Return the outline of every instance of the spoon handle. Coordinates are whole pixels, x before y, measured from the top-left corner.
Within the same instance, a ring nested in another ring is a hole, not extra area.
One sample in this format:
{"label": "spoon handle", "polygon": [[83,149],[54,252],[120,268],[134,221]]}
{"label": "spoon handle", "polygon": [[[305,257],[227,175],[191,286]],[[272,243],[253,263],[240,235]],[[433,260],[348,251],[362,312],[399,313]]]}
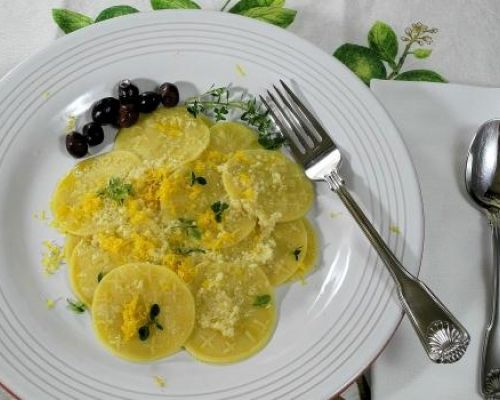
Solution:
{"label": "spoon handle", "polygon": [[392,252],[345,187],[341,178],[332,183],[330,181],[330,187],[339,197],[356,221],[391,273],[398,287],[398,292],[402,305],[408,316],[429,358],[436,363],[452,363],[459,360],[463,356],[471,338],[465,329],[424,283],[417,279],[407,271]]}
{"label": "spoon handle", "polygon": [[490,224],[492,228],[492,239],[494,263],[492,295],[491,312],[490,322],[486,329],[483,350],[483,360],[481,382],[482,380],[482,391],[486,398],[500,398],[500,331],[498,326],[498,322],[500,309],[499,287],[500,273],[500,254],[499,250],[500,246],[500,216],[498,213],[490,214]]}

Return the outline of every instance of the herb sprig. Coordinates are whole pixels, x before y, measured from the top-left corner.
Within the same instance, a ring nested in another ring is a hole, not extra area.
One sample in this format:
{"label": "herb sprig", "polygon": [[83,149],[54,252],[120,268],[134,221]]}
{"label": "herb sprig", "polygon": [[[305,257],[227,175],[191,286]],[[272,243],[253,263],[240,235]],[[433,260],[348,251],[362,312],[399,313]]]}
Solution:
{"label": "herb sprig", "polygon": [[229,208],[229,204],[225,203],[226,202],[217,201],[211,205],[211,209],[214,213],[214,218],[217,223],[221,223],[222,221],[222,216],[224,212],[225,211]]}
{"label": "herb sprig", "polygon": [[302,251],[302,246],[301,246],[297,248],[293,251],[293,256],[294,256],[296,261],[299,261],[299,257]]}
{"label": "herb sprig", "polygon": [[172,227],[175,228],[183,230],[187,235],[188,236],[193,238],[197,240],[201,240],[202,234],[200,230],[195,221],[194,221],[190,219],[183,218],[179,218],[177,224]]}
{"label": "herb sprig", "polygon": [[68,304],[68,308],[75,313],[80,314],[84,313],[87,309],[87,306],[82,302],[78,300],[70,299],[72,298],[67,298],[66,300]]}
{"label": "herb sprig", "polygon": [[201,248],[193,248],[183,247],[179,247],[174,249],[174,252],[179,255],[189,255],[195,253],[200,253],[205,254],[206,252],[207,251]]}
{"label": "herb sprig", "polygon": [[229,86],[222,87],[213,87],[201,95],[188,98],[185,102],[188,111],[195,117],[200,114],[204,114],[218,121],[224,121],[228,119],[231,112],[237,120],[238,119],[258,131],[258,142],[265,148],[270,150],[279,149],[285,140],[283,136],[274,129],[274,124],[267,109],[253,96],[246,93],[241,94],[239,97],[233,93],[233,89]]}
{"label": "herb sprig", "polygon": [[144,341],[148,339],[150,335],[150,327],[153,326],[160,330],[164,329],[162,325],[156,320],[159,315],[161,310],[159,305],[155,303],[150,308],[149,315],[149,319],[147,323],[138,329],[138,334],[140,341]]}
{"label": "herb sprig", "polygon": [[202,185],[203,186],[207,184],[207,179],[202,176],[196,176],[196,175],[192,170],[191,175],[191,186],[193,186],[196,184]]}
{"label": "herb sprig", "polygon": [[270,304],[271,300],[271,296],[267,294],[263,295],[260,295],[256,296],[253,306],[260,307],[264,307]]}
{"label": "herb sprig", "polygon": [[124,182],[122,178],[116,177],[111,177],[106,187],[98,191],[98,195],[104,197],[111,199],[122,205],[125,199],[130,196],[134,193],[132,185]]}

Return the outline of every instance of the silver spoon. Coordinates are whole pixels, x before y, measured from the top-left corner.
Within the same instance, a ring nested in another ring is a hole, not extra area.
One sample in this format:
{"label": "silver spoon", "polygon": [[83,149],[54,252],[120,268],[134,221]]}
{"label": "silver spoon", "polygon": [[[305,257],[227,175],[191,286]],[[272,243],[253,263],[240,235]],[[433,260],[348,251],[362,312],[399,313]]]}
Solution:
{"label": "silver spoon", "polygon": [[481,374],[481,388],[483,395],[486,399],[500,399],[500,330],[498,325],[500,308],[499,286],[500,272],[500,164],[499,154],[500,138],[500,118],[486,122],[479,128],[470,146],[467,159],[465,178],[467,191],[478,206],[485,211],[492,229],[494,262],[494,274],[491,313],[490,321],[485,334],[483,349],[483,358]]}

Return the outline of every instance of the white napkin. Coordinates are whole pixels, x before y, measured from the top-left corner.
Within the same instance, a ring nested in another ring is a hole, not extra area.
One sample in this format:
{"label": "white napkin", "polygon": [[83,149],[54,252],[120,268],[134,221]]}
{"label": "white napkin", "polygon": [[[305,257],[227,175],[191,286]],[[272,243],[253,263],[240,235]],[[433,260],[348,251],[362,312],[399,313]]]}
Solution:
{"label": "white napkin", "polygon": [[398,127],[410,151],[420,179],[425,211],[425,247],[420,276],[469,330],[472,339],[468,351],[462,360],[452,365],[434,365],[426,357],[406,318],[391,342],[372,368],[372,391],[374,400],[416,400],[429,399],[452,400],[468,400],[481,399],[479,391],[479,379],[482,339],[488,311],[492,277],[492,264],[490,231],[486,218],[469,202],[464,185],[464,171],[467,149],[477,128],[485,121],[494,117],[500,117],[500,89],[482,88],[445,84],[412,83],[389,81],[374,81],[371,86],[374,93],[382,103]]}

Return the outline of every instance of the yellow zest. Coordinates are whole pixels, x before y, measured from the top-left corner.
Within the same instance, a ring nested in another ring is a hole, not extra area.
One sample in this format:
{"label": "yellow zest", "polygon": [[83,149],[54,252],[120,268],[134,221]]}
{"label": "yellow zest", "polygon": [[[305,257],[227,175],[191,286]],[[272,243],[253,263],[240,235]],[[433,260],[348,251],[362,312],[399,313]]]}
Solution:
{"label": "yellow zest", "polygon": [[124,306],[122,313],[122,321],[121,330],[124,342],[127,342],[137,335],[138,329],[141,323],[144,321],[145,315],[144,311],[138,307],[139,296],[135,295],[131,301]]}
{"label": "yellow zest", "polygon": [[63,261],[64,255],[63,249],[62,247],[51,242],[47,240],[42,243],[45,248],[42,257],[42,266],[43,264],[45,274],[50,275],[54,274],[60,267]]}

